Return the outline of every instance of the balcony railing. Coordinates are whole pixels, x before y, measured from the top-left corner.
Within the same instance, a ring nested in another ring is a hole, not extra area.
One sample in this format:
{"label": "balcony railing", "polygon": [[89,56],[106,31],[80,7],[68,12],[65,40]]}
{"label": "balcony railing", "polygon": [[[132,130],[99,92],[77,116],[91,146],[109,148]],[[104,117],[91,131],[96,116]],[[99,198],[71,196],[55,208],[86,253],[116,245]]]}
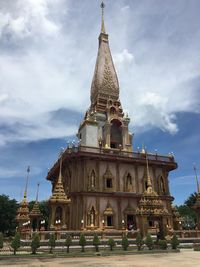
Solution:
{"label": "balcony railing", "polygon": [[130,152],[119,149],[104,148],[100,148],[84,146],[76,146],[72,147],[68,147],[65,151],[65,153],[69,153],[69,154],[73,153],[84,152],[99,154],[112,155],[116,155],[122,157],[128,157],[136,159],[146,159],[146,154],[148,160],[154,161],[171,162],[175,162],[173,154],[169,154],[168,156],[164,155],[160,155],[156,153],[154,154],[150,153],[144,154],[146,153],[141,153],[140,151],[136,152]]}

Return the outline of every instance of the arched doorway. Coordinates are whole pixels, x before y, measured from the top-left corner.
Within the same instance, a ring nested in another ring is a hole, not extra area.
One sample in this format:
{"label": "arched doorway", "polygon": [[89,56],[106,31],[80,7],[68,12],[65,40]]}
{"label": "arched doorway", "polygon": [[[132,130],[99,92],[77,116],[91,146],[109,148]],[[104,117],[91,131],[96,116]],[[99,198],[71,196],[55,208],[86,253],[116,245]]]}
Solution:
{"label": "arched doorway", "polygon": [[122,145],[122,126],[121,128],[122,123],[119,120],[115,119],[111,121],[111,125],[110,140],[110,147],[113,148],[119,148],[119,145]]}

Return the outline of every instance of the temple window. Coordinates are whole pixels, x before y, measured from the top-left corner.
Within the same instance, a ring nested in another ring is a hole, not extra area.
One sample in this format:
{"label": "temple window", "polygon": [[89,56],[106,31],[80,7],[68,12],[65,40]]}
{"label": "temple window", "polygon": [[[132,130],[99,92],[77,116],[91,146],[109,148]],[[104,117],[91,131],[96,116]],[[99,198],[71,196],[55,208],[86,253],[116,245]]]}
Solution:
{"label": "temple window", "polygon": [[113,226],[113,216],[112,215],[108,215],[106,220],[107,224],[108,228],[109,227]]}
{"label": "temple window", "polygon": [[114,227],[114,212],[109,202],[110,201],[108,201],[106,209],[104,211],[105,224],[107,224],[104,226],[109,227]]}
{"label": "temple window", "polygon": [[112,188],[112,180],[113,179],[109,178],[107,179],[106,180],[106,187],[108,188]]}
{"label": "temple window", "polygon": [[108,190],[109,191],[113,190],[114,184],[114,178],[109,168],[109,167],[108,165],[106,171],[103,176],[104,182],[104,190]]}
{"label": "temple window", "polygon": [[151,220],[149,220],[149,227],[153,227],[154,225],[153,221]]}

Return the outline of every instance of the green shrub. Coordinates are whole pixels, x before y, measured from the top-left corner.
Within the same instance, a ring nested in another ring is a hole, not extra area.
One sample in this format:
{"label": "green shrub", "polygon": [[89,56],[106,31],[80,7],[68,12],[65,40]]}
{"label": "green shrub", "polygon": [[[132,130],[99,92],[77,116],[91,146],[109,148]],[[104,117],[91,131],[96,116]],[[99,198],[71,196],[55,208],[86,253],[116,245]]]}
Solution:
{"label": "green shrub", "polygon": [[158,242],[159,246],[161,249],[166,250],[167,248],[167,241],[165,240],[159,240]]}
{"label": "green shrub", "polygon": [[136,237],[136,244],[139,252],[140,249],[141,251],[141,249],[144,244],[144,240],[142,238],[141,233],[138,232],[137,236]]}
{"label": "green shrub", "polygon": [[0,233],[0,249],[4,248],[3,247],[3,235],[4,234]]}
{"label": "green shrub", "polygon": [[66,238],[65,244],[67,247],[67,253],[69,253],[69,248],[72,244],[72,239],[70,235],[68,234]]}
{"label": "green shrub", "polygon": [[82,250],[80,251],[84,252],[85,251],[86,239],[83,233],[81,233],[79,241],[79,244],[82,248]]}
{"label": "green shrub", "polygon": [[32,254],[36,254],[37,250],[40,246],[40,239],[38,234],[37,233],[33,235],[33,240],[32,238],[31,246]]}
{"label": "green shrub", "polygon": [[150,249],[148,250],[152,250],[153,248],[153,240],[150,234],[148,232],[145,240],[145,242],[146,246]]}
{"label": "green shrub", "polygon": [[108,243],[108,247],[109,245],[111,252],[115,246],[115,242],[113,238],[109,238]]}
{"label": "green shrub", "polygon": [[53,248],[55,248],[56,244],[55,234],[51,234],[49,240],[49,245],[50,249],[49,253],[52,253],[53,252]]}
{"label": "green shrub", "polygon": [[200,243],[194,243],[193,246],[194,251],[200,251]]}
{"label": "green shrub", "polygon": [[122,240],[122,244],[123,250],[125,250],[126,251],[129,245],[129,242],[127,236],[123,236]]}
{"label": "green shrub", "polygon": [[14,237],[14,238],[11,243],[11,247],[12,247],[14,251],[14,254],[15,256],[17,251],[20,247],[20,234],[18,233],[16,233]]}
{"label": "green shrub", "polygon": [[172,249],[177,249],[178,245],[179,245],[179,241],[176,235],[174,234],[171,240],[171,243]]}
{"label": "green shrub", "polygon": [[99,250],[100,241],[98,236],[95,232],[93,240],[93,245],[95,248],[96,252],[100,251]]}

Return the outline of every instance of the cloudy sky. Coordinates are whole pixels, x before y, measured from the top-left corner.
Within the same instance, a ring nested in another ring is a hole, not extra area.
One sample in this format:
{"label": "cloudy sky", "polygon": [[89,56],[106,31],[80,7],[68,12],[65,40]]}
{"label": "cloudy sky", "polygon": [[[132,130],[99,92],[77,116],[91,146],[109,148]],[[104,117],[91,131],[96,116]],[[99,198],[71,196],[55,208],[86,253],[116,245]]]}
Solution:
{"label": "cloudy sky", "polygon": [[[47,199],[51,192],[50,185],[45,179],[48,169],[57,158],[61,147],[65,147],[68,141],[73,139],[85,111],[90,106],[90,88],[98,46],[98,37],[100,29],[100,1],[88,0],[0,0],[0,194],[5,193],[20,200],[24,186],[27,165],[31,166],[29,189],[28,195],[30,200],[35,198],[37,181],[41,183],[40,194],[40,199]],[[157,149],[159,153],[166,154],[173,151],[179,166],[177,170],[170,174],[170,186],[172,195],[176,198],[175,203],[180,204],[186,199],[188,195],[196,190],[194,174],[191,163],[195,162],[200,176],[200,31],[199,0],[117,0],[106,0],[105,18],[106,30],[109,34],[110,44],[121,88],[120,94],[123,107],[129,114],[131,121],[130,131],[134,133],[134,147],[136,148],[144,142],[149,152]]]}

